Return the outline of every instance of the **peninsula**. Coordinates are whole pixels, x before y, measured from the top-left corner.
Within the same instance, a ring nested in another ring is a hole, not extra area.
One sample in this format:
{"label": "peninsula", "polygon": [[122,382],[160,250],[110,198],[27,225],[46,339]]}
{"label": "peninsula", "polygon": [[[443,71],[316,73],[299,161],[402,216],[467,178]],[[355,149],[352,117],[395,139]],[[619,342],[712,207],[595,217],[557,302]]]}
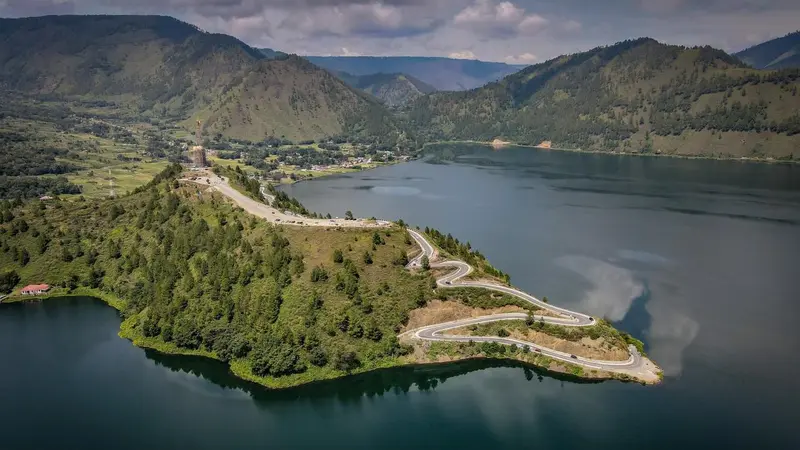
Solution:
{"label": "peninsula", "polygon": [[[414,230],[403,223],[352,218],[335,219],[304,217],[280,207],[297,201],[286,197],[267,199],[241,185],[234,169],[184,172],[182,166],[172,164],[147,185],[122,198],[90,201],[3,203],[0,262],[5,272],[17,274],[15,287],[42,282],[55,287],[47,296],[84,295],[96,296],[120,310],[123,317],[120,334],[137,345],[169,353],[207,356],[228,363],[235,375],[275,389],[382,368],[408,364],[435,363],[482,357],[518,360],[578,377],[658,383],[660,370],[642,354],[641,343],[597,319],[555,306],[508,286],[507,277],[466,244],[435,230]],[[29,300],[13,293],[5,302]]]}

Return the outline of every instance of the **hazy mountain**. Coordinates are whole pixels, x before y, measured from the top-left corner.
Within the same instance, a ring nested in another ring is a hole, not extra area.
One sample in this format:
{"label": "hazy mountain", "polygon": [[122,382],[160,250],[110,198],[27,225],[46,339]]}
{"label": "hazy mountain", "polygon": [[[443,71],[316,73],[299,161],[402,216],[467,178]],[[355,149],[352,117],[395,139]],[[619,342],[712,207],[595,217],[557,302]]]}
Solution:
{"label": "hazy mountain", "polygon": [[423,95],[437,91],[433,87],[409,75],[401,74],[377,74],[361,76],[355,76],[344,72],[334,73],[350,86],[368,93],[379,99],[381,102],[390,107],[397,107],[405,105]]}
{"label": "hazy mountain", "polygon": [[411,105],[409,115],[411,124],[429,139],[471,139],[488,141],[498,137],[521,143],[535,144],[552,140],[555,147],[712,156],[768,156],[800,159],[800,116],[797,109],[800,71],[766,73],[745,67],[738,59],[711,47],[691,48],[663,45],[651,39],[639,39],[558,58],[529,67],[500,81],[469,92],[437,93],[420,98]]}
{"label": "hazy mountain", "polygon": [[288,54],[281,51],[279,51],[267,48],[261,48],[257,50],[263,54],[266,58],[271,59],[276,59],[286,57],[288,56]]}
{"label": "hazy mountain", "polygon": [[406,74],[432,86],[437,90],[467,90],[481,86],[515,72],[524,67],[494,62],[433,57],[331,57],[309,56],[308,59],[315,64],[335,72],[344,72],[357,76],[371,75],[381,73],[385,74],[398,73]]}
{"label": "hazy mountain", "polygon": [[168,17],[154,16],[49,16],[23,19],[0,19],[0,89],[20,92],[30,95],[111,102],[122,113],[142,118],[153,117],[184,123],[191,129],[196,118],[207,120],[209,131],[258,141],[269,134],[295,139],[319,138],[326,135],[366,129],[367,120],[374,125],[387,116],[378,103],[321,69],[298,57],[285,57],[271,61],[261,52],[230,36],[204,32],[193,26]]}
{"label": "hazy mountain", "polygon": [[783,37],[774,39],[747,49],[735,54],[739,58],[746,63],[756,68],[765,69],[796,68],[800,68],[800,31],[786,35]]}

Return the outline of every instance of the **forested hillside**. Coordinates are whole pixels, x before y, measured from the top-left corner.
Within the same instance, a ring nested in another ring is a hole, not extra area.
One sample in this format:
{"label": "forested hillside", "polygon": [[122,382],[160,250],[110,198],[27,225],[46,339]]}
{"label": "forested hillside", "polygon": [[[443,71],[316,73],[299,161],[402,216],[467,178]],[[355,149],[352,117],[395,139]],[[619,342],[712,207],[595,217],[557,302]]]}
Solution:
{"label": "forested hillside", "polygon": [[333,136],[355,130],[361,130],[370,135],[380,134],[392,125],[391,117],[378,102],[366,95],[349,87],[328,72],[313,65],[301,57],[291,56],[284,58],[261,61],[251,67],[240,79],[193,118],[201,118],[206,124],[206,131],[212,134],[218,133],[239,139],[260,140],[267,136],[279,136],[295,141]]}
{"label": "forested hillside", "polygon": [[800,30],[782,37],[774,39],[752,47],[735,54],[741,60],[755,68],[764,69],[800,68]]}
{"label": "forested hillside", "polygon": [[711,47],[689,48],[661,44],[651,39],[640,39],[558,58],[536,65],[482,88],[461,93],[436,93],[419,99],[409,109],[410,123],[429,139],[471,139],[488,141],[498,137],[525,144],[552,141],[554,147],[596,150],[731,157],[738,156],[800,158],[800,118],[799,105],[800,70],[762,71],[749,69],[737,59]]}
{"label": "forested hillside", "polygon": [[357,76],[342,72],[336,73],[336,75],[352,87],[368,93],[378,99],[387,106],[392,108],[405,105],[417,99],[422,96],[436,91],[436,89],[429,85],[412,76],[398,73],[388,74],[381,73],[361,76]]}
{"label": "forested hillside", "polygon": [[338,134],[381,133],[386,137],[392,133],[393,127],[383,128],[385,115],[381,105],[301,58],[283,57],[271,60],[263,53],[230,36],[206,33],[193,26],[168,17],[152,16],[51,16],[20,19],[0,19],[0,91],[9,91],[46,99],[94,101],[96,105],[124,118],[182,123],[192,131],[197,118],[211,121],[210,132],[258,142],[269,136],[311,139]]}
{"label": "forested hillside", "polygon": [[230,362],[236,374],[275,386],[325,378],[394,362],[405,351],[394,337],[412,310],[433,296],[429,274],[414,275],[403,268],[412,242],[401,227],[384,230],[330,230],[312,227],[277,228],[233,208],[220,196],[174,181],[181,168],[174,165],[133,195],[113,200],[42,203],[0,203],[0,261],[4,293],[16,285],[44,282],[67,290],[92,289],[91,294],[118,299],[125,319],[122,334],[140,344],[176,352],[201,354]]}

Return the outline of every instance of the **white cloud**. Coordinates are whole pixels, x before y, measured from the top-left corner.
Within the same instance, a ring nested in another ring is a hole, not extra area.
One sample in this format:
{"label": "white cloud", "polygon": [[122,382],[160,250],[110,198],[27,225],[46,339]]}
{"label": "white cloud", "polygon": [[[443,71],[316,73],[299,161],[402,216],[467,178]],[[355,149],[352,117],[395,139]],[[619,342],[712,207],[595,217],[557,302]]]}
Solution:
{"label": "white cloud", "polygon": [[505,57],[505,61],[511,64],[532,64],[540,59],[535,55],[531,53],[523,53],[518,55],[510,55]]}
{"label": "white cloud", "polygon": [[343,56],[353,57],[358,56],[362,56],[362,54],[360,53],[349,50],[347,47],[343,47],[342,46],[340,55]]}
{"label": "white cloud", "polygon": [[548,26],[549,20],[538,14],[528,14],[526,10],[508,1],[496,3],[492,0],[476,0],[473,4],[463,9],[454,17],[453,22],[456,26],[472,30],[486,36],[498,38],[509,38],[520,35],[532,35],[538,33]]}
{"label": "white cloud", "polygon": [[450,58],[459,59],[477,59],[476,55],[471,51],[467,50],[457,52],[453,52],[448,55]]}

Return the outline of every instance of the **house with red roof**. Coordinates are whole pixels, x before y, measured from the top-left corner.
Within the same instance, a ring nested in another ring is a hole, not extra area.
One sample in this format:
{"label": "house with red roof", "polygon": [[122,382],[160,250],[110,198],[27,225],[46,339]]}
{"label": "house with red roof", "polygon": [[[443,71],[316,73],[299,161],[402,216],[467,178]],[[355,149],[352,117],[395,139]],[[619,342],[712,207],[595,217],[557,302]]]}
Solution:
{"label": "house with red roof", "polygon": [[21,291],[21,295],[40,295],[46,293],[50,290],[50,286],[46,284],[37,284],[33,285],[29,285],[24,287]]}

